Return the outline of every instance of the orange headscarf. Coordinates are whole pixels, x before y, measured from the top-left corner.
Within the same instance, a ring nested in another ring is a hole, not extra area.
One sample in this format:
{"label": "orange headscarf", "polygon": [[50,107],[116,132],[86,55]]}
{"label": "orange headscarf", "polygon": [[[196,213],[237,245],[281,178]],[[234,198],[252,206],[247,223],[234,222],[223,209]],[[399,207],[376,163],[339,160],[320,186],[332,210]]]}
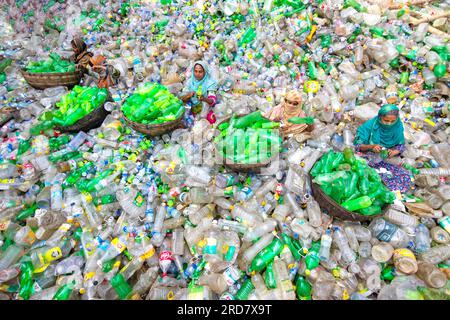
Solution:
{"label": "orange headscarf", "polygon": [[[302,109],[301,102],[302,104],[302,96],[298,91],[292,90],[287,92],[282,103],[275,107],[264,115],[264,116],[272,121],[281,121],[283,124],[282,130],[284,134],[299,133],[305,130],[309,125],[303,124],[293,124],[287,121],[293,117],[304,117],[306,116]],[[286,103],[286,101],[298,102],[299,103],[295,106]]]}

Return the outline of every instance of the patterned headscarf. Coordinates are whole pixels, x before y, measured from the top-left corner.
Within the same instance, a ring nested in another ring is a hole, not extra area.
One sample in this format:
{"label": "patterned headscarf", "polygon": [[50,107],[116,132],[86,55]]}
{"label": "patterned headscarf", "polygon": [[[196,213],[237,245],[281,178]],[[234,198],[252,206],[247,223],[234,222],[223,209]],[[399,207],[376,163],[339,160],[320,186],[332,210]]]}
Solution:
{"label": "patterned headscarf", "polygon": [[83,41],[81,37],[75,37],[71,42],[71,44],[75,46],[77,48],[78,52],[77,54],[79,55],[80,54],[87,50],[87,46],[85,42]]}

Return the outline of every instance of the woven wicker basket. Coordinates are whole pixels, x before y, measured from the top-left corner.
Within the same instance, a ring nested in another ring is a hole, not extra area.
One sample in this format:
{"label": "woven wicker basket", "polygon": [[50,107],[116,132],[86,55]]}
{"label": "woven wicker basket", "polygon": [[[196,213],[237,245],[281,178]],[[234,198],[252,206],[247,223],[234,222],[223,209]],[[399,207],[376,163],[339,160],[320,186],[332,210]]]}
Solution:
{"label": "woven wicker basket", "polygon": [[[369,221],[377,217],[384,215],[385,211],[390,207],[389,205],[385,206],[379,214],[368,216],[362,215],[355,212],[348,211],[340,205],[325,193],[318,184],[314,183],[313,184],[311,180],[311,184],[314,198],[318,203],[321,209],[330,215],[345,221],[353,221],[358,222]],[[312,180],[311,176],[308,174],[308,178]],[[317,161],[321,160],[319,158]]]}
{"label": "woven wicker basket", "polygon": [[183,111],[182,115],[177,119],[164,123],[147,125],[140,123],[135,122],[129,119],[124,115],[121,110],[121,116],[123,119],[130,127],[139,132],[149,136],[159,136],[170,132],[174,130],[183,126],[182,122],[185,111]]}
{"label": "woven wicker basket", "polygon": [[[278,153],[273,154],[270,158],[265,161],[257,163],[252,163],[246,164],[240,163],[236,163],[230,159],[224,158],[221,154],[217,149],[216,144],[214,144],[215,148],[215,152],[216,160],[223,164],[228,168],[234,171],[241,172],[253,172],[257,173],[263,168],[269,165],[278,155]],[[215,124],[215,129],[221,124],[230,120],[232,116],[228,116],[221,121]],[[240,115],[237,117],[242,117],[246,115]],[[281,135],[280,131],[277,132]]]}
{"label": "woven wicker basket", "polygon": [[86,132],[90,130],[98,127],[102,124],[108,113],[105,109],[103,103],[102,105],[84,117],[82,118],[72,125],[68,126],[55,126],[55,129],[64,132],[77,132],[82,131]]}
{"label": "woven wicker basket", "polygon": [[23,76],[27,82],[31,86],[38,89],[43,89],[51,87],[61,86],[65,86],[70,88],[80,83],[82,76],[82,72],[53,73],[31,73],[24,70],[20,70]]}
{"label": "woven wicker basket", "polygon": [[72,125],[68,126],[55,126],[55,129],[64,132],[75,132],[84,131],[86,132],[90,130],[98,127],[102,124],[108,113],[104,107],[105,103],[112,100],[112,98],[109,91],[106,100],[102,103],[103,104],[96,109],[79,120]]}

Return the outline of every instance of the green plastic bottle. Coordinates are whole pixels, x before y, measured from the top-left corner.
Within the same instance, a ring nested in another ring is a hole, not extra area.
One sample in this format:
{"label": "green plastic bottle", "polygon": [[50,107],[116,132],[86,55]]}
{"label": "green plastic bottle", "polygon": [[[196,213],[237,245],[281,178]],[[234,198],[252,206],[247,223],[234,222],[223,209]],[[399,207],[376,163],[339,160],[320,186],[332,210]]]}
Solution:
{"label": "green plastic bottle", "polygon": [[18,221],[22,221],[29,217],[31,217],[35,212],[38,208],[37,204],[35,202],[33,205],[19,212],[17,216],[16,215],[16,220]]}
{"label": "green plastic bottle", "polygon": [[255,288],[250,278],[249,278],[245,280],[236,294],[235,297],[238,300],[247,300],[249,295]]}
{"label": "green plastic bottle", "polygon": [[299,300],[312,300],[312,294],[311,296],[312,288],[312,287],[310,283],[303,276],[299,276],[296,282],[296,290],[297,296]]}
{"label": "green plastic bottle", "polygon": [[58,290],[53,297],[53,300],[69,300],[70,297],[74,289],[75,283],[76,282],[72,282],[64,285],[58,289]]}
{"label": "green plastic bottle", "polygon": [[117,201],[116,196],[113,194],[107,194],[109,195],[104,195],[100,197],[95,197],[93,200],[94,205],[98,206],[99,205],[103,205],[113,203]]}
{"label": "green plastic bottle", "polygon": [[67,135],[62,135],[62,136],[51,138],[49,139],[48,144],[50,148],[50,150],[54,150],[58,149],[62,146],[70,142],[70,137]]}
{"label": "green plastic bottle", "polygon": [[381,213],[381,207],[376,205],[372,205],[368,207],[358,210],[359,213],[363,215],[369,216],[374,215]]}
{"label": "green plastic bottle", "polygon": [[320,242],[313,242],[306,255],[305,258],[306,269],[305,272],[307,275],[310,274],[310,271],[318,267],[318,266],[320,262],[319,254],[320,246]]}
{"label": "green plastic bottle", "polygon": [[121,273],[117,273],[111,280],[110,283],[120,298],[120,299],[125,300],[129,297],[132,291],[131,287],[127,282]]}
{"label": "green plastic bottle", "polygon": [[33,265],[30,260],[25,262],[22,262],[20,266],[21,273],[19,283],[19,296],[25,300],[29,299],[33,291],[33,272],[34,270]]}
{"label": "green plastic bottle", "polygon": [[301,258],[302,257],[300,253],[301,251],[301,247],[298,241],[293,240],[290,236],[283,232],[281,235],[282,239],[282,240],[288,247],[295,260],[299,261]]}
{"label": "green plastic bottle", "polygon": [[256,255],[251,264],[249,268],[249,272],[260,272],[265,269],[268,264],[279,254],[280,254],[284,246],[283,242],[276,236],[269,245]]}
{"label": "green plastic bottle", "polygon": [[341,206],[350,211],[354,211],[366,208],[371,206],[372,205],[372,201],[369,196],[364,195],[364,196],[342,203]]}
{"label": "green plastic bottle", "polygon": [[295,124],[307,124],[309,125],[314,123],[314,118],[312,117],[293,117],[288,119],[288,122]]}
{"label": "green plastic bottle", "polygon": [[269,263],[266,269],[264,277],[265,283],[268,288],[273,289],[277,287],[276,279],[273,270],[273,261]]}

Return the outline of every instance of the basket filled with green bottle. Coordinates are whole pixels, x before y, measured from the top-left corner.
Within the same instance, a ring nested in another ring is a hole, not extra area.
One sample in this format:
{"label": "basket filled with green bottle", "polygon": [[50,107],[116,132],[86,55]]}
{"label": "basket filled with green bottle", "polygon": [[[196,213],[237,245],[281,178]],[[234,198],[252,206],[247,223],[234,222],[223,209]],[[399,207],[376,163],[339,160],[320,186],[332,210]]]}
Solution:
{"label": "basket filled with green bottle", "polygon": [[32,128],[32,131],[36,133],[40,132],[41,127],[47,129],[51,127],[64,132],[70,132],[87,131],[101,125],[108,112],[104,108],[104,103],[109,99],[108,90],[104,88],[92,87],[85,87],[76,85],[69,93],[62,96],[60,100],[56,104],[56,109],[52,111],[44,113],[41,119],[43,122]]}
{"label": "basket filled with green bottle", "polygon": [[381,179],[380,175],[373,168],[369,167],[365,159],[355,157],[352,149],[347,148],[342,152],[335,152],[331,150],[324,154],[315,164],[310,172],[312,179],[312,186],[315,197],[322,209],[325,209],[329,214],[345,220],[363,221],[371,219],[382,214],[389,205],[393,203],[396,197],[394,193],[387,188]]}
{"label": "basket filled with green bottle", "polygon": [[123,119],[136,131],[152,136],[161,135],[169,132],[175,129],[181,125],[185,109],[181,100],[174,95],[164,86],[160,84],[151,82],[153,83],[147,83],[137,88],[133,94],[125,100],[121,108]]}
{"label": "basket filled with green bottle", "polygon": [[26,81],[32,86],[36,88],[41,89],[57,86],[65,86],[72,87],[80,83],[82,77],[82,73],[76,70],[76,65],[72,62],[64,59],[56,53],[50,53],[49,57],[44,60],[34,61],[30,61],[21,72]]}
{"label": "basket filled with green bottle", "polygon": [[223,162],[227,166],[234,170],[242,171],[258,169],[267,165],[279,154],[282,142],[279,130],[279,123],[270,121],[262,116],[260,110],[244,116],[233,116],[224,120],[215,127],[221,132],[214,139],[216,150],[216,159]]}

